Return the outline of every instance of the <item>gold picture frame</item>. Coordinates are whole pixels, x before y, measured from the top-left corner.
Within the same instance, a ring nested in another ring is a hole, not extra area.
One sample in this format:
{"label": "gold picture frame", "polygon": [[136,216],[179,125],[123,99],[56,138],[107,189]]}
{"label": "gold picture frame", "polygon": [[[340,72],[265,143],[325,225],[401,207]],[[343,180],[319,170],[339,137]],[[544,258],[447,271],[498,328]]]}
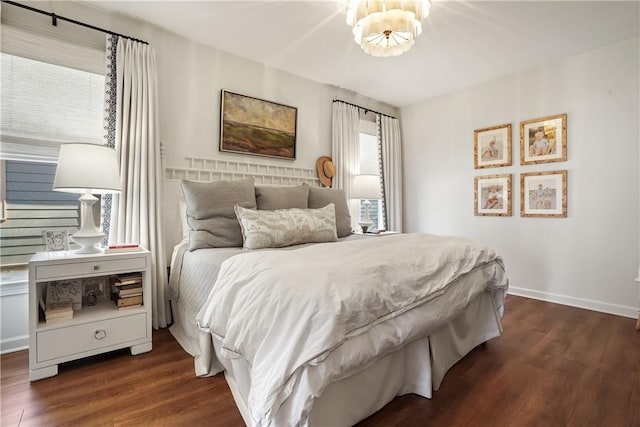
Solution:
{"label": "gold picture frame", "polygon": [[222,90],[221,94],[220,125],[220,151],[263,156],[294,160],[296,156],[296,142],[297,108],[273,102]]}
{"label": "gold picture frame", "polygon": [[476,176],[474,179],[474,212],[475,216],[512,216],[512,174],[502,174],[497,175]]}
{"label": "gold picture frame", "polygon": [[512,144],[511,137],[512,131],[511,124],[505,124],[496,126],[474,130],[474,169],[508,166],[512,165],[512,157],[511,148]]}
{"label": "gold picture frame", "polygon": [[558,170],[552,171],[525,173],[521,174],[521,197],[520,204],[522,217],[548,217],[567,218],[567,170]]}
{"label": "gold picture frame", "polygon": [[567,113],[557,115],[544,117],[520,122],[520,165],[567,161]]}

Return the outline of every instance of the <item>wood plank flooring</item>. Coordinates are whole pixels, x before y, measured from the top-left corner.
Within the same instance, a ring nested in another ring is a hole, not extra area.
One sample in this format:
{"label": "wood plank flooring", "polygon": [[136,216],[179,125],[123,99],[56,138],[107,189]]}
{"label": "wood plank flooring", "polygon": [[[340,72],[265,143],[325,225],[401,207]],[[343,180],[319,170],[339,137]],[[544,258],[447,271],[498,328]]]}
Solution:
{"label": "wood plank flooring", "polygon": [[[441,387],[430,400],[413,395],[398,397],[377,413],[360,423],[361,426],[595,426],[602,427],[617,426],[640,427],[640,333],[634,329],[635,320],[518,297],[509,296],[507,300],[503,335],[476,349],[450,370]],[[192,358],[183,351],[167,330],[154,332],[154,351],[133,357],[125,350],[61,365],[58,376],[32,383],[28,382],[28,352],[24,351],[1,356],[1,426],[243,426],[242,420],[223,376],[195,379]]]}

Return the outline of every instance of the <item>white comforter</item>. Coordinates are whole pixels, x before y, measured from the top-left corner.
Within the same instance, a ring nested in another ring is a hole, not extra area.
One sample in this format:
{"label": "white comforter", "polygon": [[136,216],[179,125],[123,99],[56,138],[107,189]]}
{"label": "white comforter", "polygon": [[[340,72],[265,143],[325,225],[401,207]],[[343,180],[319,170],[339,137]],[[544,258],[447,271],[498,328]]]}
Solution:
{"label": "white comforter", "polygon": [[250,373],[251,385],[247,402],[255,425],[305,425],[315,396],[319,396],[328,384],[365,368],[376,360],[410,342],[425,336],[460,313],[470,300],[484,290],[505,292],[508,284],[501,259],[493,250],[466,239],[418,234],[405,234],[348,242],[319,244],[291,251],[266,251],[237,255],[224,262],[215,285],[197,317],[199,327],[221,341],[224,357],[245,359]]}

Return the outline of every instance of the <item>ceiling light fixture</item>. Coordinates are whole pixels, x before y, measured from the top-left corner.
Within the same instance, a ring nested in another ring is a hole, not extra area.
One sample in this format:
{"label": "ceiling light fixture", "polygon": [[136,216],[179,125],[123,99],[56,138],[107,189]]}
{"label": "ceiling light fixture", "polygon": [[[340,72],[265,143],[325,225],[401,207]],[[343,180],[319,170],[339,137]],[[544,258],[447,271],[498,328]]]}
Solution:
{"label": "ceiling light fixture", "polygon": [[416,38],[422,31],[422,22],[429,14],[431,4],[430,0],[349,0],[347,8],[347,24],[353,28],[354,39],[366,53],[377,57],[396,56],[409,50],[414,43]]}

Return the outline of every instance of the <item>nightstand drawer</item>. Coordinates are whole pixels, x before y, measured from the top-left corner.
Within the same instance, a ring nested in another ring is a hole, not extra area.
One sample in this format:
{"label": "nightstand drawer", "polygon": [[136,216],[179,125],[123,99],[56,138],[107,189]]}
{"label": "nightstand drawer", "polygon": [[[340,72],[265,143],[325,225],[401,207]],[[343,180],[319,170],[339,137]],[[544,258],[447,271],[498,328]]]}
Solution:
{"label": "nightstand drawer", "polygon": [[51,279],[75,276],[74,277],[99,273],[107,273],[137,269],[142,270],[146,269],[146,257],[133,257],[127,259],[90,261],[86,262],[61,263],[50,265],[37,266],[35,269],[35,281],[41,281],[47,279]]}
{"label": "nightstand drawer", "polygon": [[147,329],[146,312],[132,315],[101,321],[41,331],[36,333],[37,353],[37,362],[41,362],[82,353],[102,348],[147,338]]}

